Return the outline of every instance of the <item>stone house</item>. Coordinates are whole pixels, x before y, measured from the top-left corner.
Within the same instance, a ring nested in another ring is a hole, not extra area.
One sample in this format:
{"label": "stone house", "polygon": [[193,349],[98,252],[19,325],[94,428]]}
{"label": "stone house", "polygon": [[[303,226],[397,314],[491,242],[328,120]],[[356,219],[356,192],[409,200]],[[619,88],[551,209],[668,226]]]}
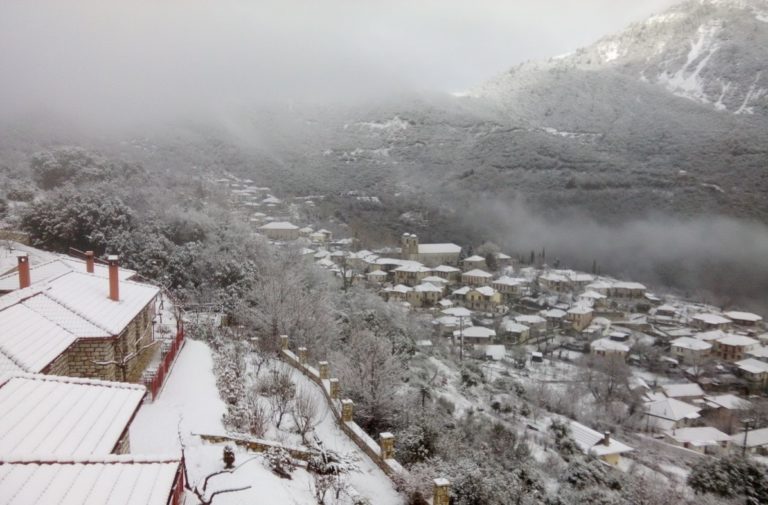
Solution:
{"label": "stone house", "polygon": [[538,283],[540,288],[547,291],[558,293],[570,292],[572,288],[570,279],[561,274],[553,272],[548,272],[538,276]]}
{"label": "stone house", "polygon": [[642,284],[635,282],[618,281],[612,284],[608,291],[607,296],[614,298],[635,300],[644,298],[647,290],[647,287]]}
{"label": "stone house", "polygon": [[707,313],[695,314],[691,319],[692,324],[697,328],[703,331],[722,330],[727,330],[731,325],[732,321],[729,319],[718,314]]}
{"label": "stone house", "polygon": [[282,241],[289,241],[298,239],[300,235],[299,227],[289,222],[275,221],[259,227],[259,231],[271,240]]}
{"label": "stone house", "polygon": [[680,337],[670,342],[672,355],[681,363],[688,365],[700,365],[709,358],[713,345],[706,341],[700,339],[689,337]]}
{"label": "stone house", "polygon": [[454,266],[458,265],[461,251],[461,247],[455,244],[447,243],[420,244],[417,235],[410,233],[405,233],[401,238],[401,258],[404,260],[417,261],[429,266],[446,265],[450,265]]}
{"label": "stone house", "polygon": [[732,334],[717,340],[714,343],[714,354],[725,361],[734,362],[742,360],[746,358],[749,351],[759,346],[759,341],[746,336]]}
{"label": "stone house", "polygon": [[[154,326],[155,303],[160,291],[157,287],[137,282],[120,280],[117,256],[110,256],[108,278],[85,272],[69,272],[35,285],[31,285],[0,297],[0,361],[5,361],[5,367],[18,372],[28,372],[132,382],[138,382],[143,372],[155,351]],[[24,278],[23,266],[19,277]]]}
{"label": "stone house", "polygon": [[460,282],[461,270],[458,268],[447,265],[440,265],[433,268],[432,271],[433,275],[440,277],[444,279],[450,284],[456,283]]}
{"label": "stone house", "polygon": [[524,288],[528,283],[527,279],[504,276],[492,281],[491,286],[502,294],[503,301],[509,302],[522,296]]}
{"label": "stone house", "polygon": [[705,426],[703,427],[686,427],[677,429],[673,429],[665,433],[665,439],[669,443],[705,454],[720,454],[729,448],[731,444],[731,437],[717,429],[712,427]]}
{"label": "stone house", "polygon": [[490,282],[493,277],[493,275],[483,270],[477,269],[473,269],[465,272],[461,274],[461,282],[466,285],[473,286],[479,286],[484,285]]}
{"label": "stone house", "polygon": [[443,289],[428,283],[424,283],[416,286],[410,291],[406,293],[405,300],[411,304],[412,306],[417,308],[424,307],[434,307],[442,297]]}
{"label": "stone house", "polygon": [[576,444],[585,454],[592,455],[605,462],[613,466],[618,466],[621,462],[621,455],[633,451],[632,448],[614,439],[609,432],[601,433],[575,421],[570,421],[570,427],[571,435]]}
{"label": "stone house", "polygon": [[757,326],[762,322],[763,318],[759,315],[753,313],[737,311],[724,312],[724,316],[731,320],[734,324],[739,326],[751,328]]}
{"label": "stone house", "polygon": [[605,357],[615,356],[624,359],[627,355],[630,349],[628,345],[606,338],[601,338],[590,343],[590,352],[596,356]]}
{"label": "stone house", "polygon": [[758,390],[768,386],[768,363],[754,358],[749,358],[736,362],[735,364],[740,375],[746,379],[750,384],[752,390]]}
{"label": "stone house", "polygon": [[484,257],[477,255],[472,256],[468,257],[461,261],[463,271],[466,271],[476,269],[484,269],[488,268]]}
{"label": "stone house", "polygon": [[496,336],[495,330],[481,326],[470,326],[453,332],[454,337],[458,343],[463,336],[463,341],[465,345],[470,345],[487,344],[491,343]]}
{"label": "stone house", "polygon": [[588,327],[593,318],[593,308],[582,306],[577,306],[567,310],[567,318],[571,323],[574,330],[580,332]]}
{"label": "stone house", "polygon": [[401,284],[413,287],[422,283],[423,279],[431,275],[431,270],[423,265],[415,263],[409,263],[394,269],[394,282],[397,284]]}
{"label": "stone house", "polygon": [[491,287],[487,286],[483,286],[468,290],[465,296],[465,304],[468,309],[486,312],[495,312],[502,303],[502,298],[500,293]]}
{"label": "stone house", "polygon": [[701,408],[685,402],[672,398],[663,397],[659,399],[650,401],[645,404],[646,426],[655,428],[662,431],[666,431],[689,426],[700,418]]}

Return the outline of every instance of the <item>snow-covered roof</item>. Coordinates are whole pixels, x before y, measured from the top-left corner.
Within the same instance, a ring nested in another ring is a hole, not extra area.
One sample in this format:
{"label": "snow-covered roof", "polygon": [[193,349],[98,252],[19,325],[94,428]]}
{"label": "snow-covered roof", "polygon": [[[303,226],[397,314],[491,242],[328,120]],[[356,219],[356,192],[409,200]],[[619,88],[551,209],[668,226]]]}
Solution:
{"label": "snow-covered roof", "polygon": [[[463,334],[465,338],[489,338],[497,336],[495,330],[488,328],[480,326],[471,326],[473,327],[463,328]],[[455,337],[461,337],[462,330],[456,330],[453,332]]]}
{"label": "snow-covered roof", "polygon": [[734,321],[754,323],[761,321],[763,319],[760,315],[748,312],[734,311],[724,312],[724,314],[726,317]]}
{"label": "snow-covered roof", "polygon": [[671,398],[664,398],[659,400],[650,402],[646,404],[646,412],[656,417],[672,421],[679,421],[683,419],[696,419],[700,417],[699,413],[702,408]]}
{"label": "snow-covered roof", "polygon": [[463,287],[452,291],[452,295],[461,296],[465,296],[471,289],[468,285]]}
{"label": "snow-covered roof", "polygon": [[457,254],[461,252],[461,247],[455,244],[451,243],[434,243],[432,244],[419,244],[418,249],[418,254]]}
{"label": "snow-covered roof", "polygon": [[152,285],[128,281],[120,281],[120,298],[118,302],[108,298],[109,288],[108,279],[82,272],[69,272],[47,282],[21,289],[0,297],[0,314],[12,307],[19,304],[23,305],[50,321],[72,333],[77,337],[106,337],[120,334],[127,326],[159,293],[159,289]]}
{"label": "snow-covered roof", "polygon": [[429,276],[422,279],[422,282],[432,283],[433,284],[440,285],[444,285],[448,282],[446,279],[436,276]]}
{"label": "snow-covered roof", "polygon": [[593,313],[593,309],[591,307],[581,306],[575,306],[568,310],[568,314],[582,315],[587,314]]}
{"label": "snow-covered roof", "polygon": [[723,394],[719,395],[704,396],[705,403],[712,408],[724,408],[730,410],[745,410],[750,408],[752,404],[748,401],[733,394]]}
{"label": "snow-covered roof", "polygon": [[489,286],[484,286],[476,288],[472,290],[478,292],[482,295],[486,297],[490,297],[496,294],[497,292],[495,289]]}
{"label": "snow-covered roof", "polygon": [[479,269],[472,269],[462,274],[462,277],[466,276],[471,277],[478,277],[491,278],[494,276],[493,275],[483,270]]}
{"label": "snow-covered roof", "polygon": [[701,332],[694,335],[694,338],[701,340],[711,342],[709,341],[714,341],[719,340],[729,335],[729,334],[721,330],[713,330],[711,331]]}
{"label": "snow-covered roof", "polygon": [[639,290],[647,290],[646,286],[642,284],[637,282],[617,281],[611,286],[616,289]]}
{"label": "snow-covered roof", "polygon": [[606,434],[602,434],[586,426],[575,421],[570,421],[570,427],[571,433],[574,441],[584,453],[600,456],[625,453],[633,450],[632,448],[620,442],[609,436],[607,445],[604,443]]}
{"label": "snow-covered roof", "polygon": [[509,333],[519,334],[529,330],[529,327],[523,324],[508,320],[504,320],[501,324],[503,330]]}
{"label": "snow-covered roof", "polygon": [[409,264],[403,265],[395,269],[396,272],[417,273],[427,273],[432,271],[430,269],[421,264],[413,264]]}
{"label": "snow-covered roof", "polygon": [[540,275],[540,280],[544,280],[550,282],[562,282],[566,283],[571,281],[563,275],[557,273],[551,272]]}
{"label": "snow-covered roof", "polygon": [[441,299],[438,303],[441,307],[448,308],[454,306],[454,302],[450,301],[452,300],[445,299]]}
{"label": "snow-covered roof", "polygon": [[499,252],[495,254],[495,257],[500,260],[506,260],[511,259],[511,256],[508,255],[501,252]]}
{"label": "snow-covered roof", "polygon": [[14,460],[3,457],[0,461],[0,501],[5,505],[104,505],[167,505],[179,467],[179,460],[131,456],[124,455],[92,460],[37,460],[21,459]]}
{"label": "snow-covered roof", "polygon": [[768,358],[768,346],[764,346],[760,345],[746,352],[748,355],[757,358]]}
{"label": "snow-covered roof", "polygon": [[485,258],[481,256],[477,255],[473,255],[473,256],[468,257],[463,260],[465,262],[484,262]]}
{"label": "snow-covered roof", "polygon": [[768,363],[752,358],[747,358],[747,359],[739,361],[735,363],[738,368],[749,373],[756,374],[768,373]]}
{"label": "snow-covered roof", "polygon": [[747,336],[739,335],[732,334],[717,340],[717,343],[721,345],[741,347],[746,347],[756,345],[760,343],[756,340]]}
{"label": "snow-covered roof", "polygon": [[48,262],[57,258],[56,254],[45,251],[13,241],[4,241],[0,246],[0,274],[4,274],[17,268],[18,264],[18,256],[23,255],[28,255],[30,267],[31,266]]}
{"label": "snow-covered roof", "polygon": [[547,320],[537,315],[519,315],[514,318],[516,322],[523,324],[535,325],[536,324],[545,324]]}
{"label": "snow-covered roof", "polygon": [[699,339],[690,337],[680,337],[670,342],[671,346],[686,349],[697,351],[704,351],[708,350],[712,348],[711,344],[704,340]]}
{"label": "snow-covered roof", "polygon": [[298,230],[299,227],[289,222],[282,222],[274,221],[264,225],[259,228],[265,230]]}
{"label": "snow-covered roof", "polygon": [[443,289],[432,284],[428,283],[423,283],[418,285],[413,289],[417,292],[429,292],[442,293]]}
{"label": "snow-covered roof", "polygon": [[681,383],[677,384],[667,384],[662,386],[662,389],[667,396],[671,398],[686,397],[692,397],[703,396],[704,392],[698,384],[694,383]]}
{"label": "snow-covered roof", "polygon": [[590,343],[590,347],[595,350],[601,351],[624,352],[629,352],[630,348],[626,345],[615,341],[608,338],[601,338]]}
{"label": "snow-covered roof", "polygon": [[431,270],[435,272],[448,273],[453,273],[462,271],[458,268],[446,265],[440,265],[436,267]]}
{"label": "snow-covered roof", "polygon": [[693,316],[692,319],[698,321],[700,321],[706,324],[715,325],[722,325],[731,323],[731,320],[718,314],[706,313],[701,313]]}
{"label": "snow-covered roof", "polygon": [[730,436],[712,427],[686,427],[684,428],[678,428],[667,432],[667,435],[679,443],[687,443],[691,445],[699,447],[717,445],[721,442],[730,441]]}
{"label": "snow-covered roof", "polygon": [[0,418],[0,453],[4,457],[17,456],[44,455],[54,457],[84,457],[108,455],[112,452],[142,401],[146,391],[144,386],[124,383],[42,375],[23,375],[10,378],[0,389],[0,412],[4,413]]}
{"label": "snow-covered roof", "polygon": [[391,288],[387,288],[386,291],[402,293],[406,293],[411,291],[414,289],[413,288],[400,284],[397,285]]}
{"label": "snow-covered roof", "polygon": [[518,286],[522,284],[525,284],[529,282],[527,279],[521,278],[516,278],[507,276],[503,276],[493,281],[493,284],[505,285],[510,286]]}
{"label": "snow-covered roof", "polygon": [[382,270],[377,270],[370,272],[366,275],[369,276],[381,277],[385,277],[388,275],[387,272],[386,272]]}
{"label": "snow-covered roof", "polygon": [[[86,262],[78,259],[67,257],[57,257],[44,263],[35,264],[30,262],[30,280],[32,285],[49,280],[69,272],[86,272]],[[19,288],[18,271],[12,271],[0,277],[0,291],[12,291]],[[108,266],[95,262],[93,275],[105,278],[108,278],[109,274]],[[136,275],[135,271],[123,268],[119,268],[118,273],[119,280],[126,280]]]}
{"label": "snow-covered roof", "polygon": [[566,312],[562,310],[558,309],[548,309],[550,310],[545,310],[538,312],[542,317],[554,319],[560,319],[566,316]]}
{"label": "snow-covered roof", "polygon": [[583,298],[595,300],[605,299],[607,295],[604,295],[595,291],[591,290],[587,290],[579,295],[580,298]]}
{"label": "snow-covered roof", "polygon": [[485,345],[484,352],[485,356],[489,357],[495,361],[499,361],[503,359],[506,353],[506,347],[503,345]]}
{"label": "snow-covered roof", "polygon": [[[746,435],[746,447],[751,448],[756,447],[760,447],[768,445],[768,428],[761,428],[763,429],[750,430]],[[731,438],[732,443],[742,448],[745,444],[745,432],[735,433]]]}
{"label": "snow-covered roof", "polygon": [[14,364],[16,370],[28,372],[39,372],[65,351],[77,338],[74,334],[39,314],[32,309],[22,304],[18,304],[10,307],[0,312],[0,326],[3,330],[0,334],[0,355]]}

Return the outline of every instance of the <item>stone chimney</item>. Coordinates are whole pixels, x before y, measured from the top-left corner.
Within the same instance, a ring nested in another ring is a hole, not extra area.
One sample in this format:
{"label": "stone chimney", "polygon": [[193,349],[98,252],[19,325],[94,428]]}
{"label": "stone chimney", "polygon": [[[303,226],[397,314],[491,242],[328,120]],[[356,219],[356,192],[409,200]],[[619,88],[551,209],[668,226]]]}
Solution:
{"label": "stone chimney", "polygon": [[332,378],[329,380],[330,386],[330,397],[333,399],[338,399],[340,391],[340,387],[339,380],[338,378]]}
{"label": "stone chimney", "polygon": [[319,369],[319,376],[321,380],[325,380],[329,378],[329,363],[326,361],[322,361],[318,363]]}
{"label": "stone chimney", "polygon": [[92,251],[87,251],[85,252],[86,260],[86,271],[89,273],[94,273],[94,252]]}
{"label": "stone chimney", "polygon": [[21,289],[31,286],[30,268],[28,255],[24,254],[17,257],[18,263],[19,285]]}
{"label": "stone chimney", "polygon": [[433,505],[449,505],[450,501],[450,483],[447,479],[443,478],[438,478],[433,481],[434,484],[433,489]]}
{"label": "stone chimney", "polygon": [[609,446],[610,444],[610,433],[609,431],[605,431],[604,434],[604,436],[601,443],[606,446]]}
{"label": "stone chimney", "polygon": [[119,301],[119,257],[116,255],[111,255],[107,257],[109,273],[109,298],[114,301]]}
{"label": "stone chimney", "polygon": [[353,418],[354,402],[350,399],[345,399],[341,401],[342,405],[342,422],[352,422]]}
{"label": "stone chimney", "polygon": [[393,434],[389,432],[385,432],[380,434],[380,443],[381,455],[382,459],[390,459],[394,458],[394,448],[395,438]]}

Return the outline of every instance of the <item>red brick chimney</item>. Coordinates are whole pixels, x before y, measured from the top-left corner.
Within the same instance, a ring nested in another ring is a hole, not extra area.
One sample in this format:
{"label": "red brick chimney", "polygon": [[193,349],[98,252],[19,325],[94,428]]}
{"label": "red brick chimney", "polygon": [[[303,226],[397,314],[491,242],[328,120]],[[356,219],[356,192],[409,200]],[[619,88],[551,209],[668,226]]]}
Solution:
{"label": "red brick chimney", "polygon": [[107,257],[109,273],[109,298],[114,301],[119,301],[119,259],[117,255],[111,255]]}
{"label": "red brick chimney", "polygon": [[30,286],[31,282],[29,260],[28,256],[26,254],[18,256],[19,287],[22,289]]}
{"label": "red brick chimney", "polygon": [[86,271],[89,273],[94,273],[94,252],[92,251],[87,251],[85,252],[86,260]]}
{"label": "red brick chimney", "polygon": [[603,445],[608,446],[610,445],[610,433],[609,431],[605,431],[604,433],[604,437],[602,441]]}

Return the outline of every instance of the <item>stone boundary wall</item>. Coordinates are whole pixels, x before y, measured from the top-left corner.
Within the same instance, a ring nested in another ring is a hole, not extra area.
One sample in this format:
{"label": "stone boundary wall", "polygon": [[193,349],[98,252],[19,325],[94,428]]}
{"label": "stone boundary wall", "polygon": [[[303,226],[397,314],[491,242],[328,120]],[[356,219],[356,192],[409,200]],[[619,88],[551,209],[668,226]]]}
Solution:
{"label": "stone boundary wall", "polygon": [[194,434],[200,437],[203,441],[213,443],[233,443],[254,452],[264,452],[273,448],[281,448],[287,450],[293,459],[307,462],[313,453],[305,448],[286,446],[278,442],[255,438],[240,438],[222,435]]}
{"label": "stone boundary wall", "polygon": [[[328,376],[328,362],[322,362],[318,364],[319,368],[314,368],[306,363],[306,349],[300,347],[298,355],[287,348],[287,338],[283,337],[283,346],[280,352],[281,359],[302,373],[320,387],[323,392],[329,407],[342,431],[378,466],[397,484],[397,477],[407,476],[407,472],[393,457],[394,438],[387,454],[383,453],[381,446],[366,433],[352,418],[353,401],[349,400],[339,400],[338,395],[338,380]],[[320,368],[324,369],[322,375]],[[382,434],[387,438],[388,434]],[[332,390],[332,380],[334,385]]]}

